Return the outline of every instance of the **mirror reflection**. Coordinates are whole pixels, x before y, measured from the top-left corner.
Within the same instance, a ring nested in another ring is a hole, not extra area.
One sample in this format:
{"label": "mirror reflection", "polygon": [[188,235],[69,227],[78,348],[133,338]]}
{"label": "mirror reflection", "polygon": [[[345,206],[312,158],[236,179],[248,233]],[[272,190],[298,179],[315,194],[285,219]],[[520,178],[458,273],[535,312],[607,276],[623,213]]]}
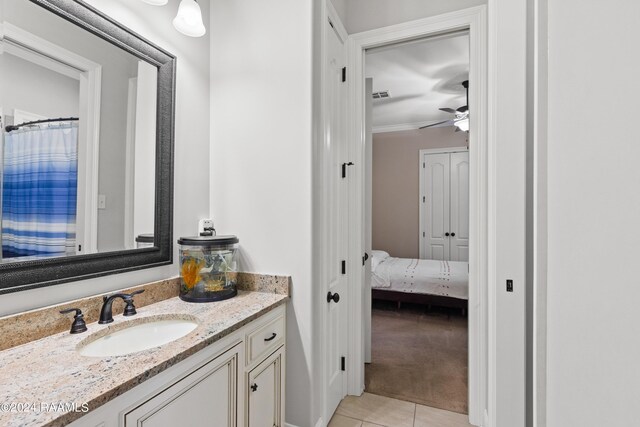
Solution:
{"label": "mirror reflection", "polygon": [[157,71],[156,67],[27,0],[0,0],[0,112],[2,127],[0,142],[0,162],[2,262],[13,262],[46,257],[59,257],[153,246],[155,178]]}

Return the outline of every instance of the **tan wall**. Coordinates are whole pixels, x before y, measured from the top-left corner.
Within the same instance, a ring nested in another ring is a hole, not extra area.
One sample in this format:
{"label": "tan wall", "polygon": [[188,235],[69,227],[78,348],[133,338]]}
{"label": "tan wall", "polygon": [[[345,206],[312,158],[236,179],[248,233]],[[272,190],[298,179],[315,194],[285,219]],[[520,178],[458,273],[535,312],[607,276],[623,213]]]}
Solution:
{"label": "tan wall", "polygon": [[406,258],[419,258],[419,150],[437,148],[462,147],[467,145],[467,132],[455,132],[452,127],[436,128],[373,134],[372,199],[372,248],[389,252],[390,256]]}

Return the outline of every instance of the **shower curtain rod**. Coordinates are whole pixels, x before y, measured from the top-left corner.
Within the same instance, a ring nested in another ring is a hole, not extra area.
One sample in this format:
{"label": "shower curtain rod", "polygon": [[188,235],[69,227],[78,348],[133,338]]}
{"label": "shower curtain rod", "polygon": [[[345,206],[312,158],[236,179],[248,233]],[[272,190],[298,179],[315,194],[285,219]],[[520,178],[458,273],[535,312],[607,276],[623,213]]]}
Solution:
{"label": "shower curtain rod", "polygon": [[69,118],[46,119],[27,122],[22,123],[17,125],[12,125],[6,126],[5,131],[10,132],[16,130],[17,130],[21,127],[36,124],[53,122],[72,121],[76,121],[80,119],[76,117],[67,117]]}

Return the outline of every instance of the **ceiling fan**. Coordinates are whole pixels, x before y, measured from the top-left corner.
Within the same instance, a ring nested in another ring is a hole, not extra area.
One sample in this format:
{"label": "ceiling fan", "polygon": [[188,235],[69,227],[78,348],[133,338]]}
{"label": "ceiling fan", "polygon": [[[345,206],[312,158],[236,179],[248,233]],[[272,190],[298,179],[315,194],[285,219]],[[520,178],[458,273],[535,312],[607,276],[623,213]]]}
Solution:
{"label": "ceiling fan", "polygon": [[464,80],[462,84],[466,91],[466,104],[456,109],[448,108],[440,108],[440,110],[449,113],[455,114],[455,117],[451,119],[420,127],[419,129],[427,128],[444,124],[451,125],[456,127],[456,132],[461,131],[469,131],[469,121],[468,98],[468,88],[469,84],[468,80]]}

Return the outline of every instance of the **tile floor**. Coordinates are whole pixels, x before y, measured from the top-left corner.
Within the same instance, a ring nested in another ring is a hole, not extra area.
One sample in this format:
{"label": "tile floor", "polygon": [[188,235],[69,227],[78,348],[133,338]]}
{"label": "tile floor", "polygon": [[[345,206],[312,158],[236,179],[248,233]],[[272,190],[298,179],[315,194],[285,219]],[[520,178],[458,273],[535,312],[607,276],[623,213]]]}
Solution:
{"label": "tile floor", "polygon": [[347,396],[340,404],[329,424],[329,427],[453,427],[466,427],[470,426],[467,415],[429,407],[413,403],[372,394],[364,393],[361,397]]}

